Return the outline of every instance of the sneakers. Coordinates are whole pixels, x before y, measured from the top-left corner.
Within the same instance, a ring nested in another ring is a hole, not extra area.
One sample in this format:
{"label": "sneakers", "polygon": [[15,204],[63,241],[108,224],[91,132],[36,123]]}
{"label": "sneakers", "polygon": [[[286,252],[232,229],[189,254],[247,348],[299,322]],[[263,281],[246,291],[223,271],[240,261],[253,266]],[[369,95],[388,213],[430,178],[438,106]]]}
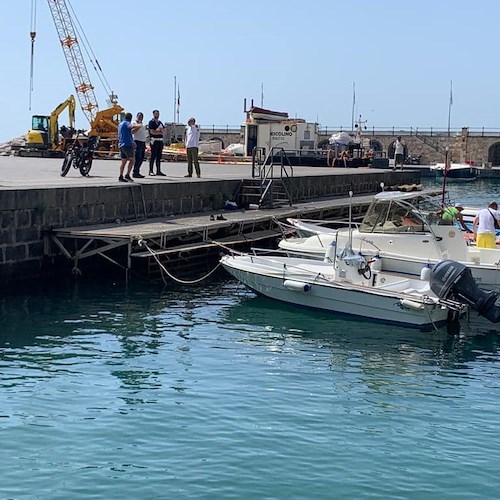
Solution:
{"label": "sneakers", "polygon": [[134,178],[143,178],[146,176],[139,174],[141,173],[135,173],[131,176]]}
{"label": "sneakers", "polygon": [[119,182],[127,182],[127,181],[121,174],[118,179]]}
{"label": "sneakers", "polygon": [[150,171],[149,174],[151,176],[155,176],[156,174],[152,171]]}
{"label": "sneakers", "polygon": [[200,178],[201,176],[200,172],[199,174],[198,172],[197,177]]}
{"label": "sneakers", "polygon": [[216,219],[217,220],[228,220],[221,214],[217,216]]}
{"label": "sneakers", "polygon": [[164,174],[164,173],[160,171],[161,172],[157,172],[156,175],[159,176],[166,176],[166,174]]}
{"label": "sneakers", "polygon": [[192,177],[192,175],[190,174],[188,174],[183,177],[188,178]]}
{"label": "sneakers", "polygon": [[214,215],[211,215],[210,218],[211,221],[215,221],[215,219]]}
{"label": "sneakers", "polygon": [[126,174],[124,177],[125,180],[129,182],[134,182],[132,178],[131,178],[129,174]]}

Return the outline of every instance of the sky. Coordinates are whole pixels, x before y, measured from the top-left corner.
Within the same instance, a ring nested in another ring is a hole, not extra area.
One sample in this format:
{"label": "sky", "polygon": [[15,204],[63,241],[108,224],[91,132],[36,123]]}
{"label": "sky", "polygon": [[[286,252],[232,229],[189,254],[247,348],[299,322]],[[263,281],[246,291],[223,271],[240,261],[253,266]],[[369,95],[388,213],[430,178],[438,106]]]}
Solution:
{"label": "sky", "polygon": [[[180,94],[179,120],[185,124],[191,115],[203,126],[238,126],[245,122],[244,98],[265,107],[332,128],[350,128],[353,116],[360,117],[368,128],[430,128],[447,130],[449,116],[451,129],[464,127],[500,130],[500,76],[498,30],[500,7],[498,0],[399,0],[343,0],[292,0],[273,2],[262,0],[204,0],[144,2],[133,0],[65,0],[71,5],[110,86],[119,98],[119,104],[134,115],[141,110],[148,119],[153,109],[160,109],[162,121],[174,121],[175,80]],[[48,114],[75,90],[46,0],[37,0],[33,87],[30,106],[30,35],[32,0],[1,0],[0,39],[2,55],[0,143],[22,135],[30,128],[32,114]],[[106,107],[107,94],[88,59],[87,68],[101,109]],[[79,109],[76,128],[86,128],[88,123]],[[60,123],[67,123],[67,115],[63,114]]]}

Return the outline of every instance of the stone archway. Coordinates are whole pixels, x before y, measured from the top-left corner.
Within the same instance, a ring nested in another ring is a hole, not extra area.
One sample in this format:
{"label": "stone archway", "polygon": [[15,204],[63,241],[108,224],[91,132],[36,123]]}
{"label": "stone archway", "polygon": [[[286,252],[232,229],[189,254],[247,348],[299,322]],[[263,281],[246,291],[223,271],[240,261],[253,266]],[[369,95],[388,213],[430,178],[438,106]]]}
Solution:
{"label": "stone archway", "polygon": [[371,139],[369,145],[371,150],[372,149],[375,153],[380,152],[384,151],[383,150],[383,147],[381,143],[377,140],[373,139]]}
{"label": "stone archway", "polygon": [[488,161],[492,166],[496,166],[500,165],[500,142],[497,142],[492,144],[489,148],[488,153]]}

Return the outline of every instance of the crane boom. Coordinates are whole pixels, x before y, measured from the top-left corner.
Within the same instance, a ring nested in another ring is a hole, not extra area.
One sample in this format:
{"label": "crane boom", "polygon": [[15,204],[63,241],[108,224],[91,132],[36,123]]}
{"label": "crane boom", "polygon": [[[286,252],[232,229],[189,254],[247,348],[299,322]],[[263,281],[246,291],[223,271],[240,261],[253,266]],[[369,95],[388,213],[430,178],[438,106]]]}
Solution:
{"label": "crane boom", "polygon": [[78,40],[73,22],[65,0],[47,0],[67,63],[73,82],[82,110],[91,125],[98,110],[98,105],[93,86],[92,86]]}

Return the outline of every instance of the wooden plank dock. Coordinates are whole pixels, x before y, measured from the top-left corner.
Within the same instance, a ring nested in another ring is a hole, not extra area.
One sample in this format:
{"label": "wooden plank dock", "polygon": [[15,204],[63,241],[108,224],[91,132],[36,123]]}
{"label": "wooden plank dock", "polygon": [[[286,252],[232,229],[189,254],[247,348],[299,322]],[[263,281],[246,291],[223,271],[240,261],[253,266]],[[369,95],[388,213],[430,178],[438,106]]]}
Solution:
{"label": "wooden plank dock", "polygon": [[[149,260],[165,262],[175,267],[195,256],[206,260],[209,254],[216,255],[224,248],[248,247],[257,242],[275,241],[284,235],[279,223],[290,217],[297,217],[319,219],[334,219],[340,223],[348,221],[349,197],[299,203],[281,208],[254,210],[235,210],[220,212],[207,212],[189,215],[182,215],[131,222],[55,229],[44,234],[48,254],[53,243],[73,264],[73,272],[80,273],[81,261],[91,257],[100,256],[123,269],[127,278],[134,267],[138,267],[134,261],[141,260]],[[373,195],[352,197],[352,207],[353,219],[359,220],[372,200]]]}

